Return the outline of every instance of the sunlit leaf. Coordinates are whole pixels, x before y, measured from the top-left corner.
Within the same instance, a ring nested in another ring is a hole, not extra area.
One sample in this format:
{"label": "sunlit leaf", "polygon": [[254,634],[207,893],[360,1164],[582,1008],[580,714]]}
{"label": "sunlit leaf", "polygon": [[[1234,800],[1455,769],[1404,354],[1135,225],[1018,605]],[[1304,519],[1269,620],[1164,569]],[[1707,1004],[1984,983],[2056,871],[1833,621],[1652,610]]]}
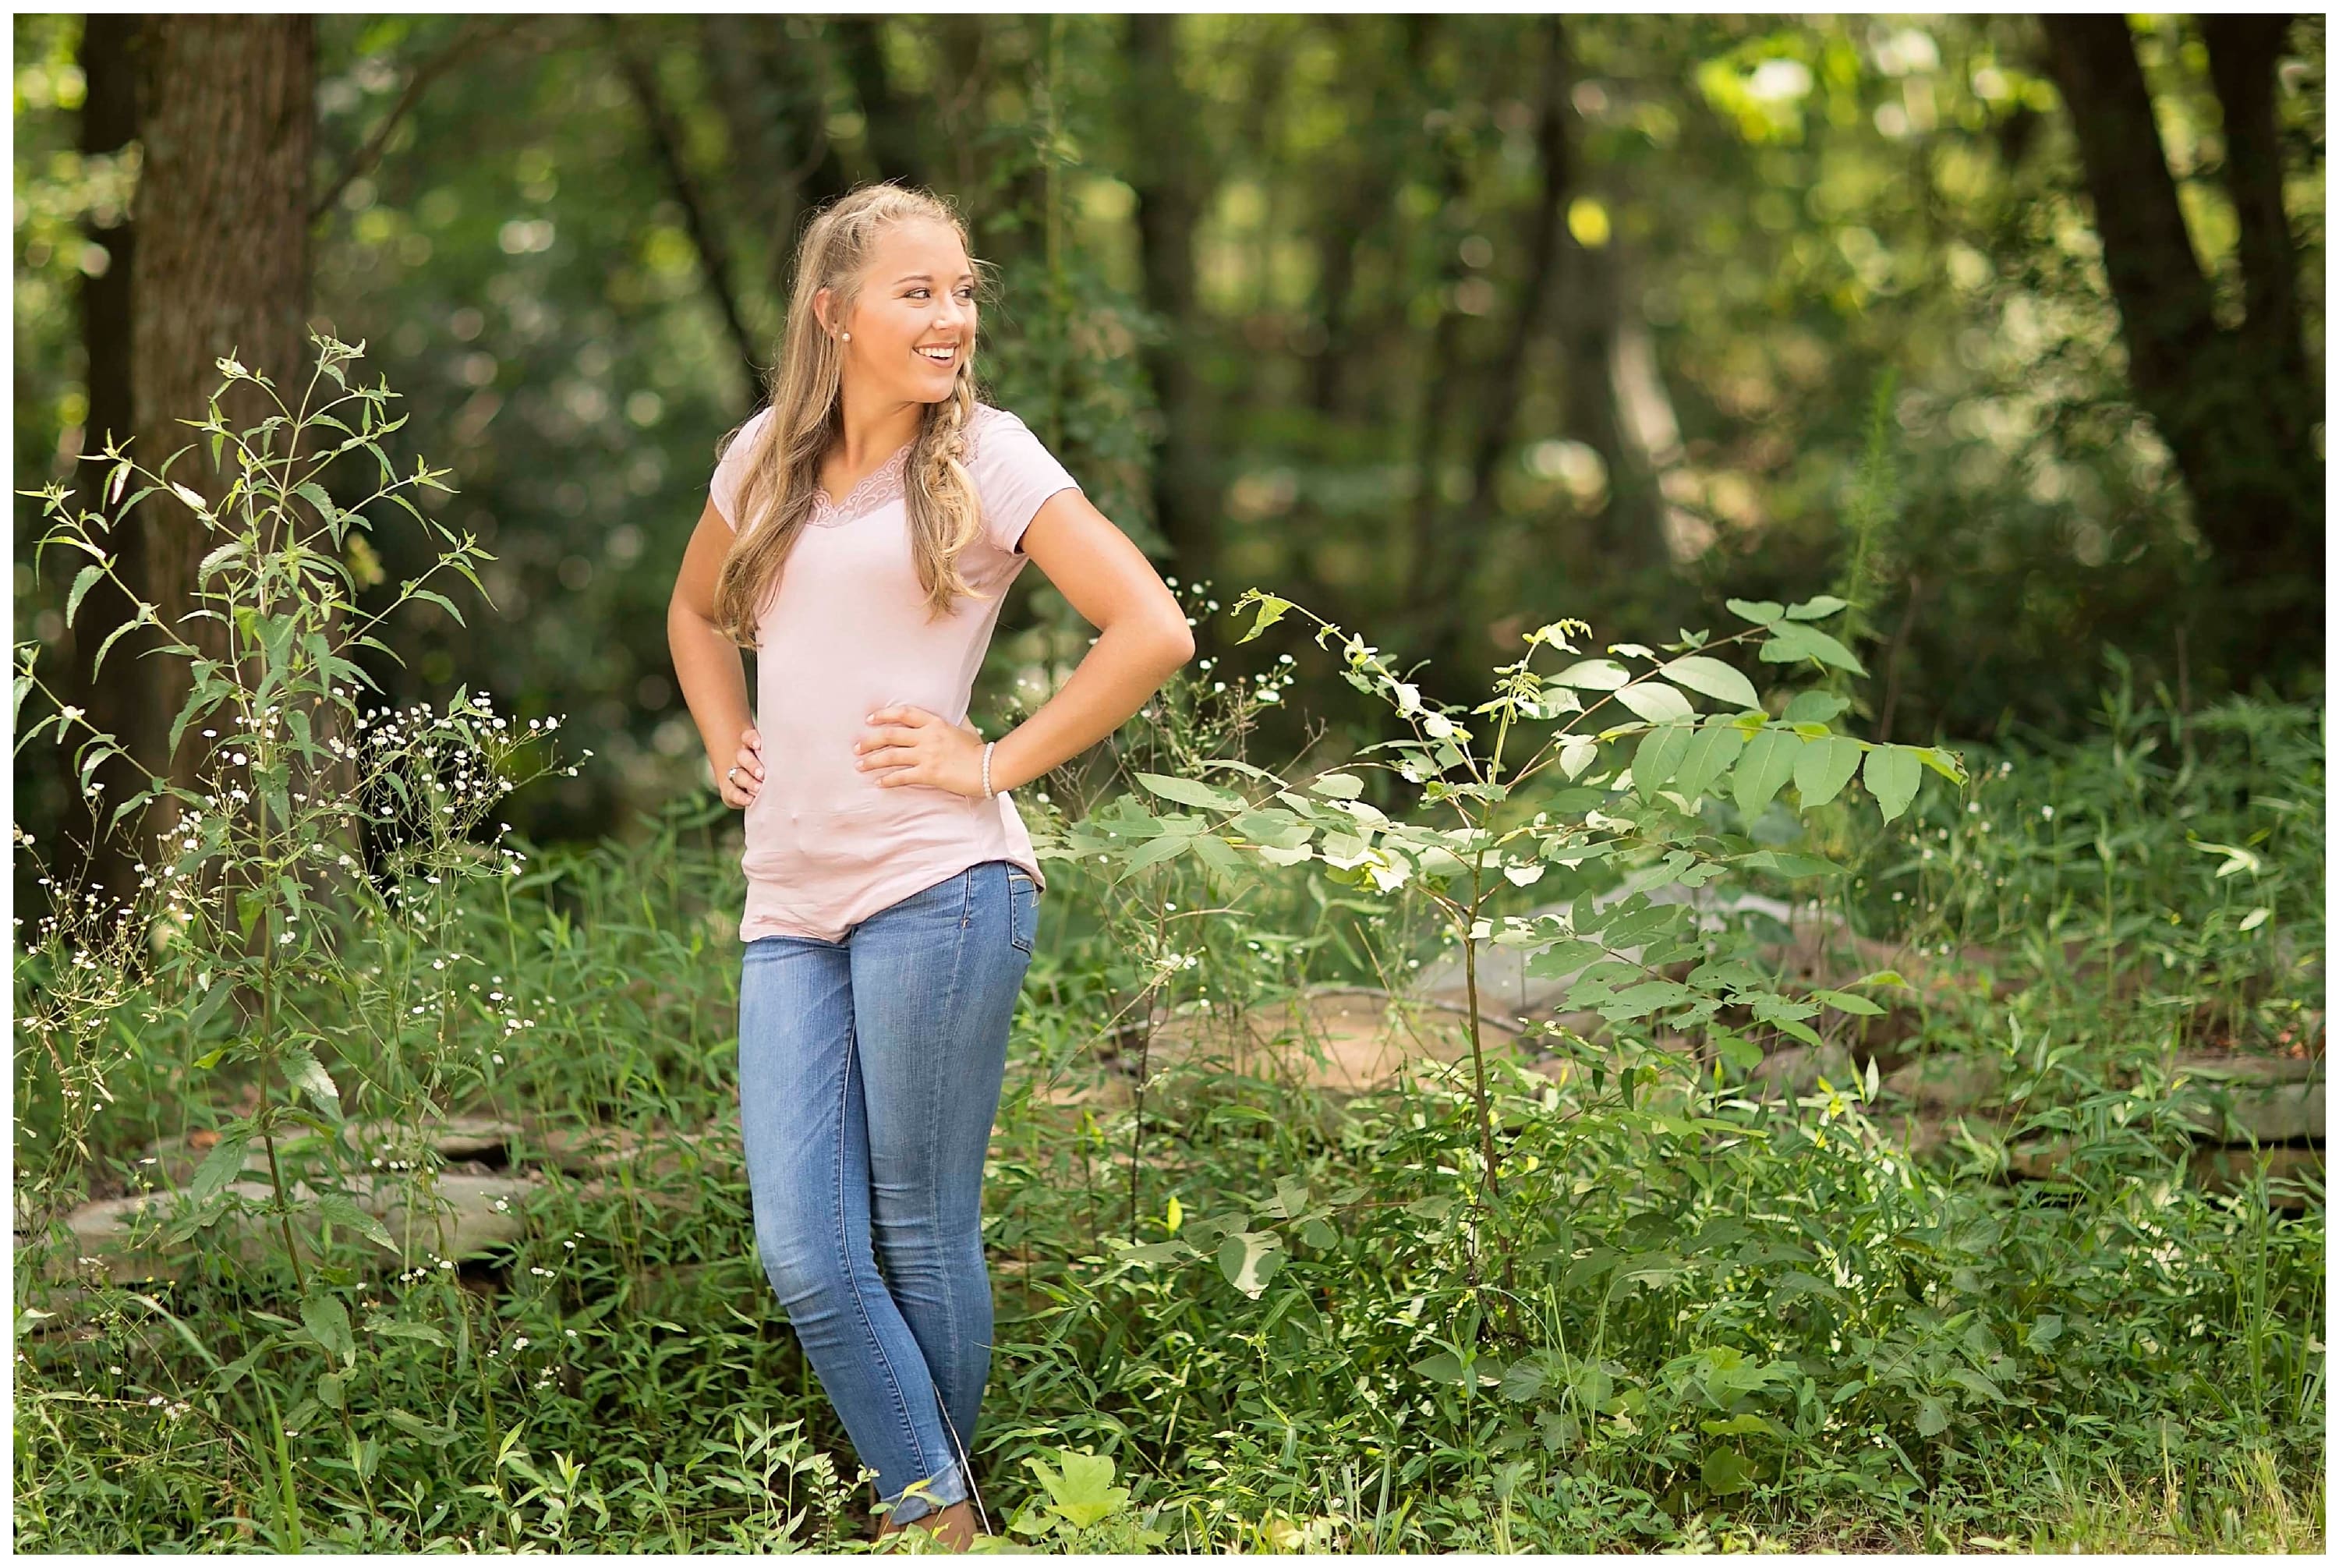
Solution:
{"label": "sunlit leaf", "polygon": [[1743,710],[1760,707],[1760,699],[1751,681],[1739,670],[1715,658],[1704,656],[1688,656],[1674,659],[1662,668],[1663,676],[1675,684]]}
{"label": "sunlit leaf", "polygon": [[1921,776],[1921,765],[1910,748],[1880,745],[1869,753],[1863,773],[1863,781],[1880,806],[1883,821],[1891,822],[1905,811],[1918,790]]}

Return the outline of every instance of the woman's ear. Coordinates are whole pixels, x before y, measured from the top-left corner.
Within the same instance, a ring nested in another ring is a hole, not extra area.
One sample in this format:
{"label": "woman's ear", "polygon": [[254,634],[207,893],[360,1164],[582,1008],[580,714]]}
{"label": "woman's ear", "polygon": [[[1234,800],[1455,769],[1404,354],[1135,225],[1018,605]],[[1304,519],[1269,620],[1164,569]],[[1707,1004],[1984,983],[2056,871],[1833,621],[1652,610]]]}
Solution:
{"label": "woman's ear", "polygon": [[813,298],[813,307],[815,317],[824,335],[834,335],[835,324],[832,318],[834,298],[833,289],[824,287],[816,291]]}

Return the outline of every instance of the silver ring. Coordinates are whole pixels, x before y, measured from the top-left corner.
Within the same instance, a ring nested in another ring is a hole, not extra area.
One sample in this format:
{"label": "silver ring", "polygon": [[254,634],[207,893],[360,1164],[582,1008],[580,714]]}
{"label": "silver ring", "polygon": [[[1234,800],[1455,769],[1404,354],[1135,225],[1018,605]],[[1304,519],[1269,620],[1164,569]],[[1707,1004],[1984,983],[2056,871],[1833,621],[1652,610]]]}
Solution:
{"label": "silver ring", "polygon": [[735,776],[739,770],[738,766],[735,765],[726,770],[725,778],[727,782],[735,782]]}

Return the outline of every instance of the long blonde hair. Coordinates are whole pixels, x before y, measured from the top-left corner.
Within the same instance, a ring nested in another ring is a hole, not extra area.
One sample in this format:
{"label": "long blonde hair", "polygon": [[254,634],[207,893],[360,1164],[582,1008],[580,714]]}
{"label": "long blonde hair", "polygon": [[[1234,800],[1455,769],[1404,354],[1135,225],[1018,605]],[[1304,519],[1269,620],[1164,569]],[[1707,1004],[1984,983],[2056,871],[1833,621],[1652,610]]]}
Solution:
{"label": "long blonde hair", "polygon": [[[840,321],[850,311],[878,236],[892,224],[916,218],[946,224],[968,247],[968,230],[947,201],[926,192],[882,182],[858,188],[823,209],[808,226],[799,245],[794,287],[780,347],[766,384],[772,416],[752,439],[736,509],[736,530],[716,581],[716,624],[736,643],[754,648],[756,616],[817,501],[823,461],[842,431],[841,349],[824,326],[813,302],[822,289],[832,291],[832,315]],[[987,599],[959,573],[958,556],[981,532],[979,501],[962,461],[977,399],[972,336],[950,395],[928,407],[906,458],[904,476],[912,553],[933,618],[949,613],[958,595]]]}

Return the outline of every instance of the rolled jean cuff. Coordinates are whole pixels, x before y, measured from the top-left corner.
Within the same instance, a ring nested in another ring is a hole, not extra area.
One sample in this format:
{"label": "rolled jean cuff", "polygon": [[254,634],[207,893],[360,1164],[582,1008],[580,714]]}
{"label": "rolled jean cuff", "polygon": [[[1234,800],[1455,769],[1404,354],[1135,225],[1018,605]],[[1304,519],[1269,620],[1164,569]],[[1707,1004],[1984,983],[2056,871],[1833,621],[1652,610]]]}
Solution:
{"label": "rolled jean cuff", "polygon": [[904,1524],[966,1500],[968,1490],[960,1463],[954,1460],[913,1495],[909,1487],[887,1501],[894,1504],[886,1515],[889,1523]]}

